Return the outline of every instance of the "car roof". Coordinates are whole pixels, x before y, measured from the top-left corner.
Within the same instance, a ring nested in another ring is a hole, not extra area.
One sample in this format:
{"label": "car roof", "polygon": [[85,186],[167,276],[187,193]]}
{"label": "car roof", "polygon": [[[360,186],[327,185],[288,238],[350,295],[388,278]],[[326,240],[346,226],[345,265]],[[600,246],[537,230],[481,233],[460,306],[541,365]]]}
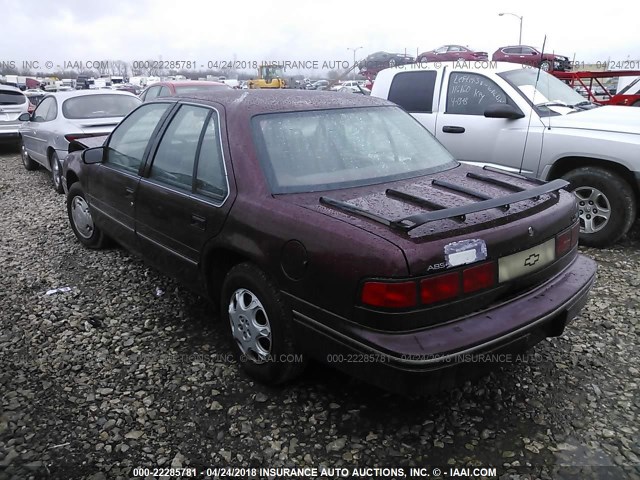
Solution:
{"label": "car roof", "polygon": [[14,87],[10,85],[0,84],[0,89],[7,91],[23,93],[19,88]]}
{"label": "car roof", "polygon": [[160,102],[168,100],[187,102],[194,99],[197,103],[210,104],[218,104],[222,106],[227,114],[249,117],[260,114],[298,111],[321,110],[374,106],[394,106],[396,105],[383,99],[362,95],[341,95],[334,92],[299,90],[273,89],[239,90],[232,89],[213,92],[207,92],[185,95],[178,97],[165,97],[156,99],[152,102]]}
{"label": "car roof", "polygon": [[123,95],[132,96],[137,98],[136,96],[128,92],[124,91],[109,89],[96,89],[94,90],[76,90],[57,92],[47,92],[48,94],[53,96],[58,99],[63,100],[71,98],[94,95]]}
{"label": "car roof", "polygon": [[150,86],[161,85],[184,86],[226,86],[226,84],[222,82],[210,81],[200,81],[190,80],[192,81],[186,80],[188,81],[167,81],[155,82],[152,84],[147,85]]}

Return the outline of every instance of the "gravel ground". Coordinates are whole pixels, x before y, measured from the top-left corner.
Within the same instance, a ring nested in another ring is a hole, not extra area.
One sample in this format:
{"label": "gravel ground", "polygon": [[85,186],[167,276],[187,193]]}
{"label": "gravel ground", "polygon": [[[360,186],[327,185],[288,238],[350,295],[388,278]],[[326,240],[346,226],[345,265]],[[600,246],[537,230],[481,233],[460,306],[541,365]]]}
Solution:
{"label": "gravel ground", "polygon": [[[599,263],[598,278],[587,307],[562,337],[541,343],[527,360],[505,365],[489,376],[454,390],[419,399],[408,399],[383,392],[320,365],[312,365],[298,382],[275,390],[251,382],[231,359],[224,329],[203,301],[118,248],[92,252],[80,247],[68,225],[63,196],[53,193],[47,171],[26,172],[15,150],[0,149],[0,327],[0,478],[133,478],[133,467],[400,467],[419,466],[495,466],[499,478],[640,478],[639,376],[640,344],[640,233],[638,226],[620,245],[608,250],[581,249]],[[46,290],[67,286],[72,290],[45,296]]]}

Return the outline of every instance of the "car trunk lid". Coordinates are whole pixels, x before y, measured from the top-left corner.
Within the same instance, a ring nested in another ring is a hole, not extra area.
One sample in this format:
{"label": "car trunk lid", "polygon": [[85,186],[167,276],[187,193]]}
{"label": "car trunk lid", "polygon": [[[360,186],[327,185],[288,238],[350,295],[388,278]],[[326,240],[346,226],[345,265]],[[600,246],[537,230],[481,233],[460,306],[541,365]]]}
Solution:
{"label": "car trunk lid", "polygon": [[[471,263],[487,259],[497,259],[544,244],[560,231],[575,222],[575,201],[569,193],[558,191],[567,183],[560,180],[548,184],[487,167],[483,170],[461,164],[455,168],[433,175],[379,185],[338,190],[329,192],[285,195],[281,198],[341,220],[387,239],[402,249],[406,257],[410,275],[422,275],[457,266],[460,262]],[[542,263],[551,261],[545,245]]]}

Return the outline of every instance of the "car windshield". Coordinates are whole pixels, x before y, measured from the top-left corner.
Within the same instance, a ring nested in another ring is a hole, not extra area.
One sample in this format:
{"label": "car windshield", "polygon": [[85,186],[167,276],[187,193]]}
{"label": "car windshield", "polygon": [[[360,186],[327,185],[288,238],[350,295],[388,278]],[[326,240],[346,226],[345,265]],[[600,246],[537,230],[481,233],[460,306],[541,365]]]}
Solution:
{"label": "car windshield", "polygon": [[565,83],[557,78],[545,72],[532,68],[519,68],[498,74],[516,88],[521,94],[524,97],[537,107],[560,107],[565,106],[571,108],[578,104],[587,103],[584,98]]}
{"label": "car windshield", "polygon": [[62,112],[64,116],[69,119],[84,119],[97,118],[124,117],[141,103],[137,97],[126,95],[106,94],[88,95],[70,98],[64,101],[62,105]]}
{"label": "car windshield", "polygon": [[26,103],[26,98],[24,94],[20,92],[17,92],[5,90],[0,90],[0,105],[18,105]]}
{"label": "car windshield", "polygon": [[180,95],[213,91],[224,90],[229,90],[230,88],[229,86],[222,84],[220,85],[202,85],[176,86],[175,88],[176,94]]}
{"label": "car windshield", "polygon": [[408,114],[398,107],[390,106],[269,114],[256,116],[253,121],[255,135],[262,165],[273,193],[293,193],[321,191],[380,183],[419,176],[452,167],[458,164],[449,153],[427,130]]}

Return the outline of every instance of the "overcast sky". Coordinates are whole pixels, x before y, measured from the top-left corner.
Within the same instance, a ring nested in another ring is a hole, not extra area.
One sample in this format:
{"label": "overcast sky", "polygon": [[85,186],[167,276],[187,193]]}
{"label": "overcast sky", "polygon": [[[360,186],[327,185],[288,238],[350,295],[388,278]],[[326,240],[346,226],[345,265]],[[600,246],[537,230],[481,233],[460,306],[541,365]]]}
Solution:
{"label": "overcast sky", "polygon": [[338,60],[353,61],[353,54],[347,47],[363,47],[357,54],[358,59],[377,51],[417,53],[450,43],[467,45],[491,53],[501,46],[518,43],[519,20],[512,16],[498,16],[498,12],[511,12],[523,16],[523,43],[540,48],[547,35],[546,49],[583,61],[640,59],[640,20],[626,8],[615,8],[619,3],[602,4],[602,8],[595,8],[595,4],[553,1],[520,2],[496,0],[469,1],[459,0],[438,2],[323,0],[272,1],[118,0],[97,1],[71,0],[44,3],[15,0],[0,0],[1,22],[0,61],[49,60],[53,62],[120,59],[128,61],[152,59],[194,60],[199,63],[234,58],[251,61],[280,60]]}

